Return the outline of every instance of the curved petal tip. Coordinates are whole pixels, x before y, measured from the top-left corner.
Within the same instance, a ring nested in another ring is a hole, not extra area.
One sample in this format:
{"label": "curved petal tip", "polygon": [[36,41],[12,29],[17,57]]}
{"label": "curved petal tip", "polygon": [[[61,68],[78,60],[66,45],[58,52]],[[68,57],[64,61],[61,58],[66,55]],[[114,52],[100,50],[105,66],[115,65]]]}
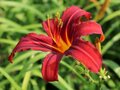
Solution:
{"label": "curved petal tip", "polygon": [[100,42],[103,42],[105,39],[105,37],[103,33],[100,37]]}

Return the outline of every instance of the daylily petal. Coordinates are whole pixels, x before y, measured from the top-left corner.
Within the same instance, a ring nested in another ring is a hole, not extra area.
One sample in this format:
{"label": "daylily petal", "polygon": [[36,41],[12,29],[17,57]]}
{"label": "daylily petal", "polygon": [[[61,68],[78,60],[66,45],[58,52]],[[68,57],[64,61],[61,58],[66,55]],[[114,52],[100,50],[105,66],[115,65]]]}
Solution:
{"label": "daylily petal", "polygon": [[69,23],[70,23],[70,21],[74,20],[79,17],[80,18],[82,16],[84,16],[89,19],[91,17],[90,13],[85,11],[85,10],[78,8],[80,7],[75,6],[71,6],[71,7],[66,9],[63,13],[61,18],[64,23],[64,24]]}
{"label": "daylily petal", "polygon": [[57,21],[54,19],[49,19],[45,21],[42,23],[42,25],[43,27],[46,32],[47,32],[48,36],[49,36],[54,39],[55,39],[59,38],[60,34],[59,36],[60,30],[59,32],[60,29],[58,27],[58,21]]}
{"label": "daylily petal", "polygon": [[73,33],[73,29],[72,28],[75,23],[79,23],[80,22],[80,18],[83,16],[87,18],[88,20],[91,16],[90,13],[85,11],[85,10],[78,8],[80,7],[75,6],[71,6],[71,7],[65,10],[61,18],[63,22],[63,27],[61,31],[61,35],[64,41],[65,40],[67,43],[69,39],[70,42],[71,40],[71,33]]}
{"label": "daylily petal", "polygon": [[59,54],[50,53],[52,54],[48,54],[45,58],[42,65],[42,75],[45,81],[48,82],[53,81],[57,81],[58,79],[58,69],[59,63],[63,55]]}
{"label": "daylily petal", "polygon": [[25,51],[30,49],[34,50],[47,51],[51,51],[52,48],[49,46],[51,46],[53,42],[51,38],[47,36],[43,35],[38,35],[34,33],[31,33],[26,36],[21,38],[17,45],[16,46],[13,50],[11,54],[8,59],[9,59],[9,60],[11,63],[15,53],[18,52]]}
{"label": "daylily petal", "polygon": [[76,39],[76,41],[72,47],[66,52],[66,55],[70,55],[74,58],[79,61],[84,65],[91,71],[96,73],[100,70],[102,63],[102,59],[101,55],[98,50],[93,46],[95,45],[93,45],[89,42],[78,39],[77,41]]}
{"label": "daylily petal", "polygon": [[74,27],[74,33],[75,31],[74,35],[80,36],[84,35],[95,34],[103,34],[102,29],[100,25],[94,21],[88,21],[84,22],[81,22],[81,23],[74,26],[73,29]]}

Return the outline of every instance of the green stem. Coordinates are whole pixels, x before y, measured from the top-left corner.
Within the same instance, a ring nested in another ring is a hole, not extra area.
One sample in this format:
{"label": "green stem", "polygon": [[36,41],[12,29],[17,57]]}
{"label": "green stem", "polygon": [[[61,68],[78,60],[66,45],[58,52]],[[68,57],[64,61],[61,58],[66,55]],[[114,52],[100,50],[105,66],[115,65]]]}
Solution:
{"label": "green stem", "polygon": [[98,81],[93,79],[90,75],[89,73],[86,73],[87,76],[90,80],[91,81],[96,84],[98,84]]}
{"label": "green stem", "polygon": [[29,72],[26,72],[22,85],[22,90],[27,90],[27,89],[31,75],[31,71],[27,71]]}

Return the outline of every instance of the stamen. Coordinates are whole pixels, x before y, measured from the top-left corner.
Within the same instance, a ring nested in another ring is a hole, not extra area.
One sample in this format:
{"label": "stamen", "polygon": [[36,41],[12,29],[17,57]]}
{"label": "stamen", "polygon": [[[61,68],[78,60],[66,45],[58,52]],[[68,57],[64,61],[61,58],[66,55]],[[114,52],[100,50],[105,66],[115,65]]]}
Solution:
{"label": "stamen", "polygon": [[58,23],[58,27],[62,28],[63,24],[62,19],[60,19],[60,13],[58,11],[55,16],[55,21]]}
{"label": "stamen", "polygon": [[57,19],[58,18],[60,18],[60,13],[58,11],[56,14]]}
{"label": "stamen", "polygon": [[[50,22],[49,15],[48,17],[48,21],[47,19],[48,26],[50,33],[50,35],[53,40],[56,44],[56,46],[55,47],[49,46],[56,50],[62,53],[63,53],[70,47],[71,43],[70,44],[69,40],[67,37],[67,42],[69,42],[69,43],[64,42],[64,40],[60,37],[59,36],[59,32],[61,31],[58,31],[57,35],[53,35],[53,32],[52,32],[50,24],[52,24]],[[60,20],[60,15],[57,11],[55,19],[55,23],[57,24],[58,28],[58,30],[62,30],[61,29],[63,25],[63,22],[61,18]]]}
{"label": "stamen", "polygon": [[59,19],[58,26],[58,27],[62,28],[63,24],[62,19]]}
{"label": "stamen", "polygon": [[55,19],[56,22],[59,21],[60,17],[60,13],[58,12],[56,12]]}

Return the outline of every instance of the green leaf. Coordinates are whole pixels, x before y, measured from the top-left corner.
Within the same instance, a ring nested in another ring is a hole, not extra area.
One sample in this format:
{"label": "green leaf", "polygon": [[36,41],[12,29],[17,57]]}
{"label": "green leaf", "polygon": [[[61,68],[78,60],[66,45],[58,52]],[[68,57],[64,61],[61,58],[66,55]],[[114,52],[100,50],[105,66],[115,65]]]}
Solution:
{"label": "green leaf", "polygon": [[16,83],[18,82],[15,82],[13,78],[2,68],[0,66],[0,70],[1,74],[3,74],[8,80],[12,85],[15,89],[16,87],[16,90],[21,90],[20,86]]}
{"label": "green leaf", "polygon": [[115,29],[120,26],[120,22],[118,21],[117,21],[113,23],[105,33],[105,37],[107,38],[113,31],[117,31]]}
{"label": "green leaf", "polygon": [[110,40],[106,43],[102,50],[102,51],[103,56],[107,51],[113,44],[119,40],[120,40],[120,33],[117,34]]}
{"label": "green leaf", "polygon": [[8,6],[20,8],[23,8],[28,10],[37,15],[42,19],[45,19],[45,17],[42,12],[38,11],[37,9],[32,6],[22,3],[13,1],[0,1],[1,7]]}
{"label": "green leaf", "polygon": [[120,10],[116,11],[115,12],[111,14],[106,17],[104,18],[106,19],[104,19],[99,23],[103,25],[103,24],[112,19],[118,16],[120,16]]}

